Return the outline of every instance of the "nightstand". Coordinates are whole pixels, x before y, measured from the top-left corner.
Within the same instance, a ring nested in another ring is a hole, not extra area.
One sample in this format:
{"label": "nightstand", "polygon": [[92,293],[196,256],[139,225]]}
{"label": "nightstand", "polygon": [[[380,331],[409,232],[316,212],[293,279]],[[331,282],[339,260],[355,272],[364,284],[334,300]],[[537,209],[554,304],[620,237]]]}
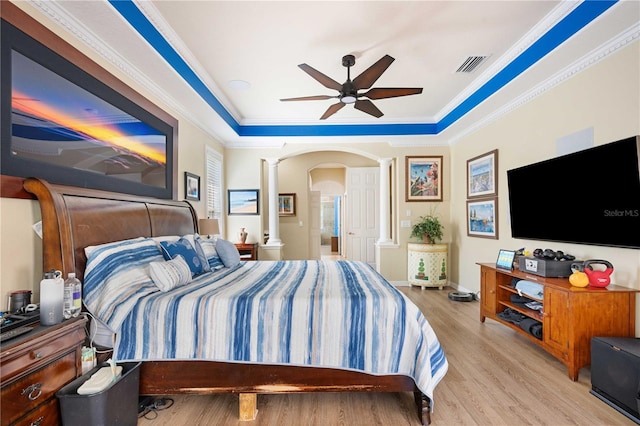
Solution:
{"label": "nightstand", "polygon": [[241,260],[246,261],[253,261],[258,260],[258,243],[234,243],[239,252]]}
{"label": "nightstand", "polygon": [[81,349],[86,338],[85,325],[87,321],[83,315],[52,326],[42,326],[38,323],[31,332],[4,342],[0,347],[0,368],[1,372],[0,397],[1,410],[0,417],[2,425],[18,423],[23,424],[54,425],[60,424],[59,404],[55,396],[56,391],[82,374],[81,361]]}

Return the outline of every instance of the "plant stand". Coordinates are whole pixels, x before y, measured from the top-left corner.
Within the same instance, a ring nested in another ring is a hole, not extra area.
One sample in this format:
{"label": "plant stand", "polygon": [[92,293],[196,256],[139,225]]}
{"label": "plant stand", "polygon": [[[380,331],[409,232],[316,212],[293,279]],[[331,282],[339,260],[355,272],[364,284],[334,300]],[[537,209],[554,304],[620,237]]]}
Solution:
{"label": "plant stand", "polygon": [[441,290],[448,282],[448,261],[447,256],[448,252],[448,248],[447,244],[432,244],[408,243],[408,280],[411,285],[423,287],[437,287]]}

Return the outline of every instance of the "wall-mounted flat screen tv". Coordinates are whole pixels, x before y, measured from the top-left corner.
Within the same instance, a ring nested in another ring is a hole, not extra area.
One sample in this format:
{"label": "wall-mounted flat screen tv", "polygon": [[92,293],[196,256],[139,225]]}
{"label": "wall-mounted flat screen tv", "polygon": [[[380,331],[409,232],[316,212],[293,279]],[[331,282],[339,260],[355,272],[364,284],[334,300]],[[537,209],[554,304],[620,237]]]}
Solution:
{"label": "wall-mounted flat screen tv", "polygon": [[2,95],[1,100],[2,174],[23,177],[35,176],[56,183],[163,198],[172,198],[173,186],[172,172],[174,133],[173,126],[157,117],[55,52],[8,23],[2,20]]}
{"label": "wall-mounted flat screen tv", "polygon": [[514,238],[596,245],[640,249],[640,136],[636,136],[507,171],[511,231]]}

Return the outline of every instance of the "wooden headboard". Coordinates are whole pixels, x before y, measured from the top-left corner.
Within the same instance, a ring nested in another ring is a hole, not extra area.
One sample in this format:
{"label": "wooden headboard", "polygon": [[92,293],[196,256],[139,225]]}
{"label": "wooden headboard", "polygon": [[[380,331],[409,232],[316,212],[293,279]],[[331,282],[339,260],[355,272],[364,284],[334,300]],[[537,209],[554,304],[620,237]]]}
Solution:
{"label": "wooden headboard", "polygon": [[167,235],[185,235],[197,232],[198,226],[197,215],[191,204],[185,201],[164,200],[96,190],[52,184],[37,178],[27,178],[24,183],[24,189],[36,196],[40,203],[43,232],[43,271],[54,269],[62,271],[64,277],[70,272],[75,272],[80,280],[83,280],[86,260],[84,247],[139,237],[151,237]]}

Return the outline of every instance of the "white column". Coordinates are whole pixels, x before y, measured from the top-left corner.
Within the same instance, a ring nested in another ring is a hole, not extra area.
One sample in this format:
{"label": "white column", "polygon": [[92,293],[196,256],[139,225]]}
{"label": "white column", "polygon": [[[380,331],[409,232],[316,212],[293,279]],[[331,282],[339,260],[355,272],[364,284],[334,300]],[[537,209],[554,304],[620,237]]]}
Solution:
{"label": "white column", "polygon": [[390,213],[390,176],[389,171],[392,159],[390,158],[383,158],[378,160],[380,167],[380,180],[379,178],[380,186],[380,200],[379,205],[380,211],[379,217],[380,215],[379,237],[378,244],[388,244],[392,242],[389,231]]}
{"label": "white column", "polygon": [[269,211],[269,238],[267,244],[267,246],[281,245],[281,241],[279,237],[279,224],[278,201],[278,164],[280,160],[276,158],[268,158],[264,160],[268,162],[268,180],[269,178],[268,186],[269,192],[268,196],[269,204],[268,203]]}

